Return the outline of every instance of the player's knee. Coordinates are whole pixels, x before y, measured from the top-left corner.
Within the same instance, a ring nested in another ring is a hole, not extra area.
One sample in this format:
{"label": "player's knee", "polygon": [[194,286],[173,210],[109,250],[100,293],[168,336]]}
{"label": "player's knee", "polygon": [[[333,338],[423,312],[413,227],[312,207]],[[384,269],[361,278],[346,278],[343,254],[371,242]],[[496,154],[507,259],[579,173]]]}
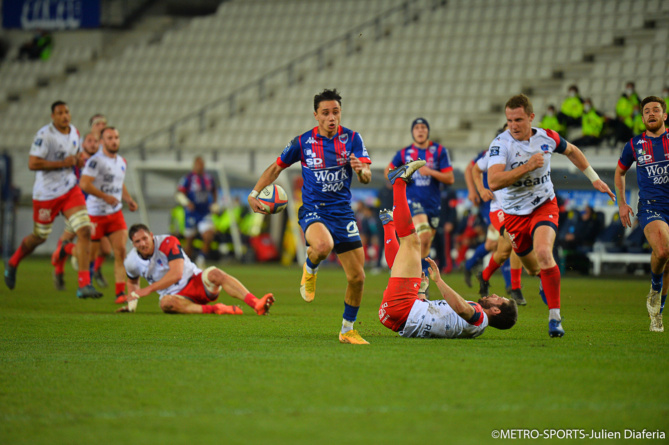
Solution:
{"label": "player's knee", "polygon": [[122,263],[125,258],[126,254],[126,249],[125,245],[120,245],[122,246],[118,246],[114,249],[114,253],[115,259],[117,258],[121,260]]}
{"label": "player's knee", "polygon": [[176,298],[168,295],[160,299],[160,307],[163,312],[168,313],[172,313],[176,312],[177,307]]}
{"label": "player's knee", "polygon": [[554,261],[552,249],[548,246],[541,246],[536,249],[537,261],[542,266],[550,266]]}
{"label": "player's knee", "polygon": [[333,243],[328,240],[319,240],[314,243],[310,243],[310,246],[318,257],[323,259],[327,257],[330,253],[334,246]]}
{"label": "player's knee", "polygon": [[664,245],[666,246],[659,246],[656,250],[655,248],[655,253],[657,257],[661,262],[666,262],[669,258],[669,246]]}
{"label": "player's knee", "polygon": [[212,284],[220,286],[228,279],[229,275],[219,269],[215,267],[210,267],[203,272],[206,276],[203,278],[207,281],[211,282]]}
{"label": "player's knee", "polygon": [[92,233],[91,228],[90,226],[83,226],[76,232],[77,236],[82,239],[86,239],[90,240],[91,238]]}
{"label": "player's knee", "polygon": [[366,276],[365,275],[364,269],[365,268],[361,267],[347,274],[347,280],[349,285],[355,287],[362,287],[364,284]]}

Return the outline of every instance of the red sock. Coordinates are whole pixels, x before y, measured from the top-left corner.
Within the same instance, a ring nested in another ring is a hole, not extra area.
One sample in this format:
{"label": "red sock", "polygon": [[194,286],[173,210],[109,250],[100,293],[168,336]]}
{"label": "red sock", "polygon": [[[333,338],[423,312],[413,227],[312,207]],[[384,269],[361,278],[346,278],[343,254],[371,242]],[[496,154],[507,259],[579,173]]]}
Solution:
{"label": "red sock", "polygon": [[31,253],[25,244],[25,238],[19,247],[12,256],[9,261],[9,266],[16,268],[20,262],[23,258]]}
{"label": "red sock", "polygon": [[125,293],[126,285],[126,283],[124,282],[118,282],[116,283],[115,284],[115,292],[117,296],[123,293]]}
{"label": "red sock", "polygon": [[255,308],[256,303],[258,300],[253,294],[249,293],[245,296],[244,301],[244,302],[252,308],[256,309]]}
{"label": "red sock", "polygon": [[211,314],[215,313],[214,310],[214,306],[212,305],[202,305],[202,313],[205,314]]}
{"label": "red sock", "polygon": [[76,244],[74,243],[69,243],[64,247],[64,251],[69,255],[73,255],[74,250],[76,246]]}
{"label": "red sock", "polygon": [[521,282],[522,268],[516,269],[512,268],[510,269],[511,275],[511,281],[512,289],[515,290],[521,289]]}
{"label": "red sock", "polygon": [[540,275],[542,285],[546,298],[549,309],[560,309],[560,280],[561,276],[559,266],[557,265],[549,269],[542,269]]}
{"label": "red sock", "polygon": [[488,281],[490,280],[490,278],[497,269],[499,269],[500,265],[496,263],[494,259],[494,255],[492,255],[490,259],[489,265],[483,270],[482,275],[483,280]]}
{"label": "red sock", "polygon": [[55,268],[55,272],[57,275],[61,275],[64,274],[64,263],[63,261],[59,261],[54,267]]}
{"label": "red sock", "polygon": [[103,255],[98,255],[100,256],[96,257],[94,264],[94,270],[95,272],[99,271],[101,267],[105,260],[105,256]]}
{"label": "red sock", "polygon": [[393,202],[394,206],[393,213],[393,217],[397,234],[401,238],[408,236],[415,232],[415,228],[413,224],[411,215],[406,196],[406,183],[400,178],[398,178],[393,185]]}
{"label": "red sock", "polygon": [[84,271],[80,270],[78,272],[78,284],[80,288],[88,285],[91,284],[90,276],[90,272],[88,270]]}
{"label": "red sock", "polygon": [[399,243],[397,239],[395,227],[393,220],[387,224],[383,226],[384,234],[384,238],[385,242],[384,249],[385,258],[390,269],[392,269],[396,255],[399,249]]}

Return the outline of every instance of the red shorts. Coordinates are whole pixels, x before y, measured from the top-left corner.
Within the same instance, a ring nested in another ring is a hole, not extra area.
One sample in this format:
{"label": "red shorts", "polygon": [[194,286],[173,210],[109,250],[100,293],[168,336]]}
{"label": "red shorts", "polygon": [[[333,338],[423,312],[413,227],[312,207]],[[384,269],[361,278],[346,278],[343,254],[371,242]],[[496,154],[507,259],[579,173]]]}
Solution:
{"label": "red shorts", "polygon": [[502,228],[504,225],[505,216],[504,211],[500,209],[494,212],[490,212],[489,215],[490,221],[494,228],[501,234],[502,234]]}
{"label": "red shorts", "polygon": [[64,212],[72,208],[80,206],[86,206],[85,198],[79,186],[75,185],[74,187],[64,194],[52,200],[41,201],[33,200],[33,219],[35,223],[44,224],[44,225],[51,224],[59,213]]}
{"label": "red shorts", "polygon": [[509,234],[514,252],[519,256],[524,256],[530,253],[533,248],[533,235],[536,228],[543,225],[552,227],[557,234],[559,211],[556,198],[553,198],[534,210],[530,215],[513,215],[505,214],[504,225],[505,231]]}
{"label": "red shorts", "polygon": [[184,297],[197,304],[204,305],[216,300],[218,298],[218,294],[214,295],[210,295],[206,290],[202,281],[202,272],[193,276],[182,290],[176,293],[176,295]]}
{"label": "red shorts", "polygon": [[101,238],[114,232],[127,229],[127,227],[122,211],[120,210],[114,214],[108,215],[96,216],[90,215],[92,226],[91,241],[99,241]]}
{"label": "red shorts", "polygon": [[390,277],[388,286],[384,292],[382,303],[379,310],[379,318],[381,323],[388,328],[396,332],[399,331],[406,321],[409,315],[415,301],[419,299],[418,294],[421,283],[421,278],[402,278]]}

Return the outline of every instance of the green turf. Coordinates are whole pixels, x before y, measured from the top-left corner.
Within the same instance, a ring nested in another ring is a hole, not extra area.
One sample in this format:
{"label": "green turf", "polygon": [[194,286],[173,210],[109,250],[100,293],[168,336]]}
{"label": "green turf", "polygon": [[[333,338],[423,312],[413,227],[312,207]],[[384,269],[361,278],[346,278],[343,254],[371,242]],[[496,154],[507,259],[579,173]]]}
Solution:
{"label": "green turf", "polygon": [[[11,293],[0,283],[0,444],[206,444],[288,443],[293,444],[471,444],[506,442],[491,439],[492,429],[525,428],[579,428],[615,431],[630,429],[669,430],[668,334],[649,333],[645,301],[649,280],[628,280],[564,278],[562,292],[565,338],[551,340],[547,335],[547,309],[537,296],[538,280],[523,276],[528,306],[521,308],[518,325],[505,333],[491,328],[475,340],[425,340],[400,338],[378,322],[377,311],[388,275],[368,276],[357,327],[371,346],[340,345],[337,340],[343,306],[344,276],[340,268],[321,268],[315,302],[306,305],[299,296],[300,269],[258,266],[232,266],[225,268],[257,294],[273,291],[278,300],[269,317],[258,317],[246,306],[244,316],[173,316],[160,313],[155,295],[141,300],[136,314],[115,314],[111,288],[98,302],[74,298],[75,273],[67,272],[69,292],[54,292],[47,261],[28,259],[19,268],[17,288]],[[444,277],[465,298],[475,299],[475,291],[465,288],[460,274]],[[502,279],[494,276],[491,291],[502,290]],[[112,281],[111,264],[106,265],[107,278]],[[226,296],[221,300],[229,304],[235,301]]]}

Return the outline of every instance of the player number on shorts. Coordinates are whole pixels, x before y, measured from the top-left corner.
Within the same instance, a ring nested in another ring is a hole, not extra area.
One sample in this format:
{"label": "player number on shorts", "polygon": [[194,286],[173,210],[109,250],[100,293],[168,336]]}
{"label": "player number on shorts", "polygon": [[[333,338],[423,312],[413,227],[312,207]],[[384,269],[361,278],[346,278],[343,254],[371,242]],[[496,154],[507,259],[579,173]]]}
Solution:
{"label": "player number on shorts", "polygon": [[347,227],[348,237],[352,237],[360,235],[359,234],[359,233],[357,225],[355,221],[352,221],[348,223]]}

